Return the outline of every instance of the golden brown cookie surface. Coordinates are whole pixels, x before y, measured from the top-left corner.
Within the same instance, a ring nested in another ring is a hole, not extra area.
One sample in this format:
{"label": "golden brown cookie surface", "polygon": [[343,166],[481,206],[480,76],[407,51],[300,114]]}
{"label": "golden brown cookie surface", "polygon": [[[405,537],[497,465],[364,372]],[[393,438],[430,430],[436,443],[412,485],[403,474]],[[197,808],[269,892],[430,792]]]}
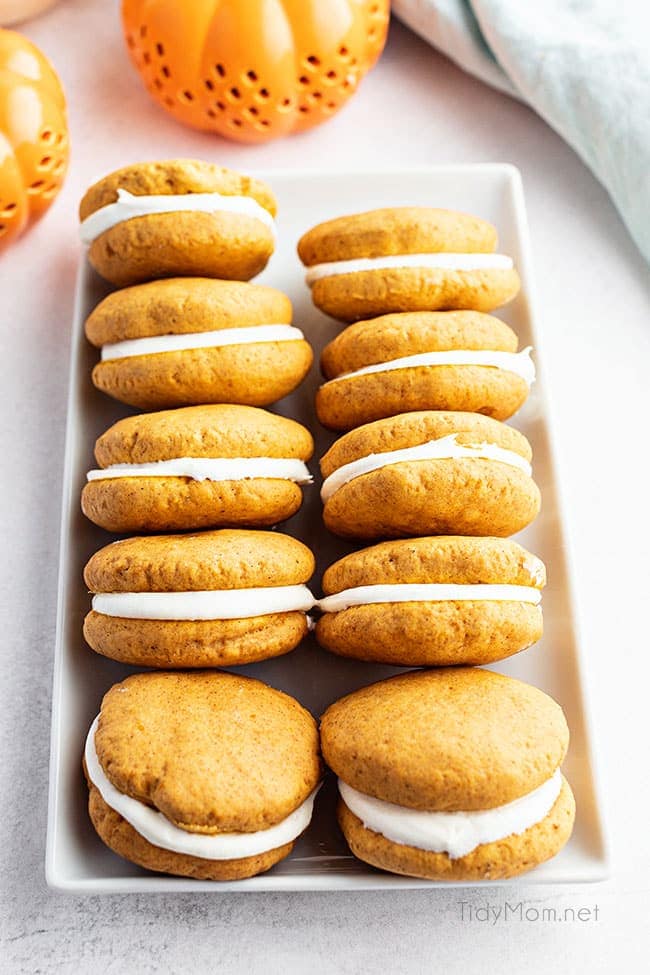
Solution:
{"label": "golden brown cookie surface", "polygon": [[91,592],[161,592],[219,590],[292,585],[306,582],[314,572],[314,557],[310,550],[298,540],[283,533],[225,529],[188,535],[137,537],[120,540],[104,547],[91,557],[84,570],[84,581]]}
{"label": "golden brown cookie surface", "polygon": [[[401,413],[428,409],[479,412],[502,420],[508,418],[522,405],[528,394],[528,384],[522,376],[506,368],[477,364],[406,364],[398,368],[399,361],[409,357],[452,352],[494,354],[513,354],[517,349],[517,337],[506,324],[491,316],[471,311],[419,312],[387,315],[351,325],[326,346],[321,356],[321,365],[327,380],[317,391],[316,406],[319,421],[331,429],[346,430],[374,420]],[[377,370],[380,363],[389,366],[393,367]],[[356,373],[369,367],[377,371]]]}
{"label": "golden brown cookie surface", "polygon": [[[125,220],[105,231],[90,243],[88,254],[91,263],[102,276],[118,287],[158,278],[187,275],[248,280],[263,269],[274,249],[274,234],[267,224],[254,216],[215,210],[215,212],[185,211],[149,214]],[[276,213],[276,202],[269,188],[262,182],[207,162],[181,159],[130,165],[108,175],[89,188],[81,202],[79,210],[82,221],[100,209],[116,201],[119,188],[137,196],[178,195],[204,193],[250,197],[272,216]]]}
{"label": "golden brown cookie surface", "polygon": [[[325,525],[343,537],[374,538],[437,534],[507,536],[525,527],[536,515],[540,506],[539,490],[527,471],[518,466],[517,457],[529,462],[532,455],[529,443],[521,433],[487,416],[462,412],[425,411],[404,414],[367,424],[346,434],[333,444],[321,460]],[[337,487],[326,480],[340,468],[371,456],[415,447],[453,435],[457,445],[494,445],[513,454],[508,463],[490,458],[469,456],[435,459],[397,459],[368,472],[356,475]]]}
{"label": "golden brown cookie surface", "polygon": [[401,255],[433,254],[488,255],[494,252],[497,240],[496,230],[487,222],[463,213],[426,207],[393,207],[337,218],[316,226],[303,235],[298,245],[299,255],[307,268],[314,304],[328,314],[345,321],[353,321],[387,313],[447,309],[471,309],[488,312],[511,300],[519,291],[519,277],[510,262],[498,261],[459,261],[457,267],[447,261],[445,267],[392,263],[391,267],[352,267],[339,262],[396,258]]}
{"label": "golden brown cookie surface", "polygon": [[[490,598],[485,592],[475,599],[446,596],[438,600],[391,601],[390,590],[376,595],[376,602],[355,604],[353,592],[349,608],[325,612],[316,624],[316,636],[322,646],[342,656],[403,666],[442,666],[462,664],[485,664],[507,657],[535,643],[542,635],[542,607],[531,602]],[[481,585],[527,587],[540,590],[545,582],[544,564],[516,543],[506,539],[442,536],[386,542],[350,554],[328,568],[323,578],[323,591],[329,595],[361,587],[430,584],[461,586]]]}
{"label": "golden brown cookie surface", "polygon": [[[91,520],[108,530],[120,532],[162,531],[229,526],[269,527],[298,511],[302,497],[300,487],[291,480],[262,474],[238,480],[198,480],[184,476],[168,476],[162,471],[155,476],[120,476],[88,481],[82,492],[82,509]],[[313,450],[313,441],[309,432],[295,421],[249,406],[220,404],[179,409],[129,417],[116,423],[97,440],[95,454],[99,465],[104,468],[119,464],[141,464],[183,458],[265,458],[307,461]]]}
{"label": "golden brown cookie surface", "polygon": [[478,881],[503,879],[524,873],[556,855],[570,838],[575,816],[575,802],[569,784],[563,779],[560,794],[546,818],[519,834],[513,834],[501,840],[482,844],[464,856],[453,859],[446,853],[438,853],[392,842],[380,834],[366,828],[341,800],[338,807],[339,824],[352,851],[358,858],[377,867],[394,873],[440,881]]}
{"label": "golden brown cookie surface", "polygon": [[[242,343],[219,345],[218,333],[214,337],[214,345],[191,347],[193,335],[201,342],[201,333],[266,326],[289,325],[291,321],[291,303],[285,295],[272,288],[242,282],[213,280],[204,278],[173,278],[134,286],[111,294],[94,309],[86,323],[86,335],[93,344],[104,347],[103,358],[94,368],[92,376],[95,386],[117,399],[142,409],[156,409],[206,403],[238,403],[263,407],[288,394],[303,380],[314,359],[310,346],[299,334],[287,340],[273,339],[263,335],[256,342],[251,334],[242,332]],[[138,349],[147,342],[132,345],[127,356],[112,356],[113,343],[170,336],[187,336],[188,348],[158,352]]]}
{"label": "golden brown cookie surface", "polygon": [[[283,534],[257,531],[223,530],[192,535],[129,538],[112,543],[94,554],[86,566],[83,579],[92,593],[171,593],[242,590],[304,585],[314,572],[314,559],[310,550],[296,539]],[[214,619],[132,618],[91,610],[84,621],[84,638],[95,652],[132,665],[166,668],[189,668],[241,665],[281,655],[294,649],[307,633],[307,620],[304,610],[255,613],[257,595],[251,592],[248,617],[221,619],[216,611]]]}
{"label": "golden brown cookie surface", "polygon": [[298,254],[305,265],[310,266],[320,263],[367,257],[432,252],[494,252],[497,242],[496,229],[488,222],[467,214],[444,209],[424,207],[392,207],[339,217],[324,222],[306,232],[298,243]]}
{"label": "golden brown cookie surface", "polygon": [[314,720],[294,699],[253,679],[216,672],[174,673],[156,672],[133,675],[110,689],[104,697],[94,744],[105,776],[121,792],[154,807],[179,828],[195,833],[256,832],[280,822],[307,799],[319,781],[318,735]]}
{"label": "golden brown cookie surface", "polygon": [[289,854],[295,844],[291,843],[255,856],[232,860],[212,860],[181,854],[155,846],[142,837],[127,821],[105,803],[97,789],[91,785],[89,796],[89,815],[95,829],[102,840],[113,852],[145,869],[198,879],[227,881],[244,879],[266,871]]}
{"label": "golden brown cookie surface", "polygon": [[411,672],[364,688],[330,705],[321,720],[321,741],[324,760],[346,784],[363,793],[408,808],[432,811],[479,810],[500,806],[526,795],[550,779],[565,757],[569,736],[565,718],[559,705],[540,690],[522,682],[478,668],[463,667],[446,670]]}

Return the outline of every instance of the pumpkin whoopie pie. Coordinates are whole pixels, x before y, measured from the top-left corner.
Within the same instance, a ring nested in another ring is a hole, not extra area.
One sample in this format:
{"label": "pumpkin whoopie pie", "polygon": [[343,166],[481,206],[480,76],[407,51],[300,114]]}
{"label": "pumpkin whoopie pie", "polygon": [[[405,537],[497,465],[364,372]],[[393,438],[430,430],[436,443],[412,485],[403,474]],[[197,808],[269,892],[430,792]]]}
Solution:
{"label": "pumpkin whoopie pie", "polygon": [[212,667],[245,664],[274,657],[293,650],[308,631],[307,613],[316,602],[306,584],[314,572],[314,556],[306,546],[288,535],[273,532],[225,529],[194,534],[133,537],[112,543],[94,554],[85,568],[84,581],[93,594],[92,609],[84,621],[84,635],[92,650],[131,665],[170,668]]}
{"label": "pumpkin whoopie pie", "polygon": [[321,721],[321,744],[324,759],[339,778],[339,823],[352,852],[362,860],[387,871],[440,881],[495,881],[520,874],[555,856],[571,836],[575,812],[574,795],[559,769],[568,748],[569,732],[560,706],[540,690],[517,680],[478,668],[460,668],[412,672],[363,688],[329,706]]}
{"label": "pumpkin whoopie pie", "polygon": [[267,870],[290,853],[295,840],[309,824],[321,772],[317,726],[310,714],[294,699],[253,679],[222,672],[152,672],[134,675],[113,686],[104,697],[100,713],[91,726],[85,746],[84,768],[89,787],[89,814],[98,835],[109,848],[126,859],[149,870],[208,880],[239,880]]}
{"label": "pumpkin whoopie pie", "polygon": [[213,403],[236,403],[264,407],[293,391],[306,376],[314,356],[301,331],[291,325],[292,309],[289,297],[272,288],[248,283],[200,278],[172,278],[138,285],[109,294],[94,310],[86,321],[85,330],[90,343],[101,348],[101,361],[93,368],[92,378],[96,387],[124,403],[145,410]]}
{"label": "pumpkin whoopie pie", "polygon": [[303,495],[299,486],[312,481],[305,463],[314,451],[311,433],[297,422],[254,407],[222,404],[186,408],[132,416],[118,421],[97,440],[94,453],[100,469],[90,471],[82,495],[82,510],[93,523],[114,532],[167,531],[230,526],[265,527],[287,519],[299,509]]}
{"label": "pumpkin whoopie pie", "polygon": [[542,562],[510,539],[446,536],[389,541],[351,553],[329,567],[322,578],[325,597],[318,602],[323,614],[316,626],[316,636],[321,646],[340,655],[368,661],[404,666],[440,666],[464,664],[486,664],[500,660],[531,646],[542,636],[541,590],[545,583],[545,569]]}
{"label": "pumpkin whoopie pie", "polygon": [[88,259],[101,276],[118,287],[169,276],[203,276],[247,281],[263,270],[274,250],[276,201],[269,187],[261,181],[204,161],[179,159],[129,165],[106,176],[90,187],[80,202],[81,238],[88,247]]}
{"label": "pumpkin whoopie pie", "polygon": [[306,277],[315,305],[327,314],[345,321],[353,321],[394,312],[466,309],[488,312],[510,301],[519,291],[519,278],[509,257],[495,253],[497,234],[495,228],[484,220],[463,213],[427,207],[396,207],[375,210],[328,220],[306,232],[298,243],[298,254],[307,268]]}
{"label": "pumpkin whoopie pie", "polygon": [[425,535],[509,536],[528,525],[540,510],[540,493],[531,476],[531,448],[523,434],[495,419],[471,412],[422,411],[398,415],[361,426],[338,439],[321,459],[323,514],[326,527],[342,537],[373,539]]}
{"label": "pumpkin whoopie pie", "polygon": [[324,348],[320,365],[327,380],[316,393],[316,409],[320,422],[330,429],[348,430],[365,423],[404,412],[431,409],[478,412],[504,421],[518,410],[526,399],[535,374],[529,348],[517,353],[518,337],[505,323],[491,316],[475,311],[397,313],[350,325]]}

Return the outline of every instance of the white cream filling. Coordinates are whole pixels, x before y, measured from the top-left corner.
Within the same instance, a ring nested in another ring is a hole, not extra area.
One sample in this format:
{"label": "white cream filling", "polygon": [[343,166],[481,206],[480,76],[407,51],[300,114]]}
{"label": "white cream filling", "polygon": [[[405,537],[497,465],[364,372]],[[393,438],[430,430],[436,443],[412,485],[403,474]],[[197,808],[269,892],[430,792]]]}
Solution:
{"label": "white cream filling", "polygon": [[304,339],[303,331],[288,324],[270,324],[246,327],[207,331],[196,333],[170,334],[140,338],[105,344],[101,349],[101,360],[105,361],[144,355],[208,348],[214,348],[246,344],[295,341]]}
{"label": "white cream filling", "polygon": [[115,592],[94,594],[92,601],[92,610],[107,616],[132,619],[169,620],[225,620],[251,618],[271,614],[297,611],[306,612],[314,607],[316,601],[306,585],[291,585],[285,586],[222,590],[165,592]]}
{"label": "white cream filling", "polygon": [[513,260],[505,255],[490,253],[439,253],[433,253],[379,256],[377,257],[361,258],[315,264],[307,268],[305,278],[307,285],[311,287],[316,281],[326,277],[376,270],[403,268],[426,268],[456,271],[489,270],[510,270],[513,266]]}
{"label": "white cream filling", "polygon": [[435,460],[476,458],[499,462],[517,468],[529,476],[533,473],[530,463],[517,453],[491,443],[463,444],[457,442],[457,434],[453,434],[411,447],[369,455],[340,467],[324,480],[321,490],[321,498],[324,503],[338,490],[353,479],[387,466],[405,462]]}
{"label": "white cream filling", "polygon": [[440,583],[420,584],[386,584],[368,585],[347,589],[320,599],[316,604],[323,613],[337,613],[355,606],[383,603],[457,601],[515,601],[537,605],[541,600],[541,593],[539,589],[521,585],[495,584],[444,584]]}
{"label": "white cream filling", "polygon": [[519,835],[543,820],[553,807],[561,790],[562,778],[558,768],[553,776],[533,791],[507,804],[490,809],[473,811],[433,812],[414,810],[361,793],[339,779],[338,785],[341,796],[346,805],[362,822],[367,829],[380,834],[390,841],[398,844],[411,846],[425,851],[448,854],[451,859],[463,857],[480,845],[497,841],[513,835]]}
{"label": "white cream filling", "polygon": [[88,776],[92,784],[97,788],[106,804],[121,816],[148,842],[158,847],[177,853],[212,860],[230,860],[253,856],[275,849],[293,840],[305,830],[311,820],[314,801],[318,788],[295,810],[287,817],[268,829],[249,833],[231,833],[207,834],[191,833],[174,825],[160,812],[133,798],[118,791],[107,778],[98,760],[94,740],[99,718],[94,720],[87,737],[84,755]]}
{"label": "white cream filling", "polygon": [[87,481],[125,477],[186,477],[194,480],[227,481],[254,479],[276,479],[289,480],[302,485],[311,483],[313,479],[305,463],[297,459],[257,457],[251,458],[213,458],[209,457],[191,458],[185,457],[140,464],[115,464],[102,469],[94,469],[88,472]]}
{"label": "white cream filling", "polygon": [[528,347],[517,353],[497,351],[484,351],[460,350],[438,351],[416,354],[366,366],[356,370],[341,374],[328,382],[332,383],[365,375],[425,366],[479,366],[495,368],[510,372],[520,376],[530,387],[535,379],[535,367],[530,355],[532,348]]}
{"label": "white cream filling", "polygon": [[275,223],[271,214],[252,197],[209,193],[166,194],[154,195],[135,195],[124,189],[117,189],[117,201],[110,203],[89,215],[80,225],[80,235],[83,243],[89,245],[99,236],[119,223],[138,217],[157,214],[187,211],[195,211],[212,213],[221,212],[236,213],[256,218],[269,227],[275,236]]}

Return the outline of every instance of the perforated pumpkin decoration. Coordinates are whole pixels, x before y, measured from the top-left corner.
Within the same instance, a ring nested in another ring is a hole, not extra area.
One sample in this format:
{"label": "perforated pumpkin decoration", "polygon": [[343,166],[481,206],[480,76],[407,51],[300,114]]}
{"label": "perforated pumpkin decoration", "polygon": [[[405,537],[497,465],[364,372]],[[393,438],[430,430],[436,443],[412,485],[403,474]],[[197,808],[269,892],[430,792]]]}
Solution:
{"label": "perforated pumpkin decoration", "polygon": [[260,142],[309,128],[328,119],[349,99],[384,47],[389,15],[389,0],[183,0],[123,0],[122,11],[126,40],[130,54],[152,96],[180,122],[242,142]]}
{"label": "perforated pumpkin decoration", "polygon": [[0,250],[6,246],[34,219],[40,216],[50,205],[61,187],[67,167],[69,146],[64,94],[58,76],[39,49],[19,33],[0,29]]}

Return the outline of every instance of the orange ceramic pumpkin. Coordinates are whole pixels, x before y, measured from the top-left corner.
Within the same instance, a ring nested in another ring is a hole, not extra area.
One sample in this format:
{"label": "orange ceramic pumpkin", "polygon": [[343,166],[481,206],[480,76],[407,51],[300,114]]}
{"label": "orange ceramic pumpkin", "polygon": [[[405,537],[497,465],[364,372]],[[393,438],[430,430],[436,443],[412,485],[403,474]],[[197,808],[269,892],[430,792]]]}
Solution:
{"label": "orange ceramic pumpkin", "polygon": [[152,96],[177,119],[192,126],[244,142],[259,142],[318,125],[336,112],[355,91],[361,78],[377,59],[384,45],[389,17],[389,0],[182,0],[122,0],[123,25],[130,54]]}
{"label": "orange ceramic pumpkin", "polygon": [[49,206],[60,189],[67,167],[69,147],[64,94],[58,77],[48,61],[35,45],[16,32],[0,29],[0,250],[23,230],[30,220],[39,217]]}

